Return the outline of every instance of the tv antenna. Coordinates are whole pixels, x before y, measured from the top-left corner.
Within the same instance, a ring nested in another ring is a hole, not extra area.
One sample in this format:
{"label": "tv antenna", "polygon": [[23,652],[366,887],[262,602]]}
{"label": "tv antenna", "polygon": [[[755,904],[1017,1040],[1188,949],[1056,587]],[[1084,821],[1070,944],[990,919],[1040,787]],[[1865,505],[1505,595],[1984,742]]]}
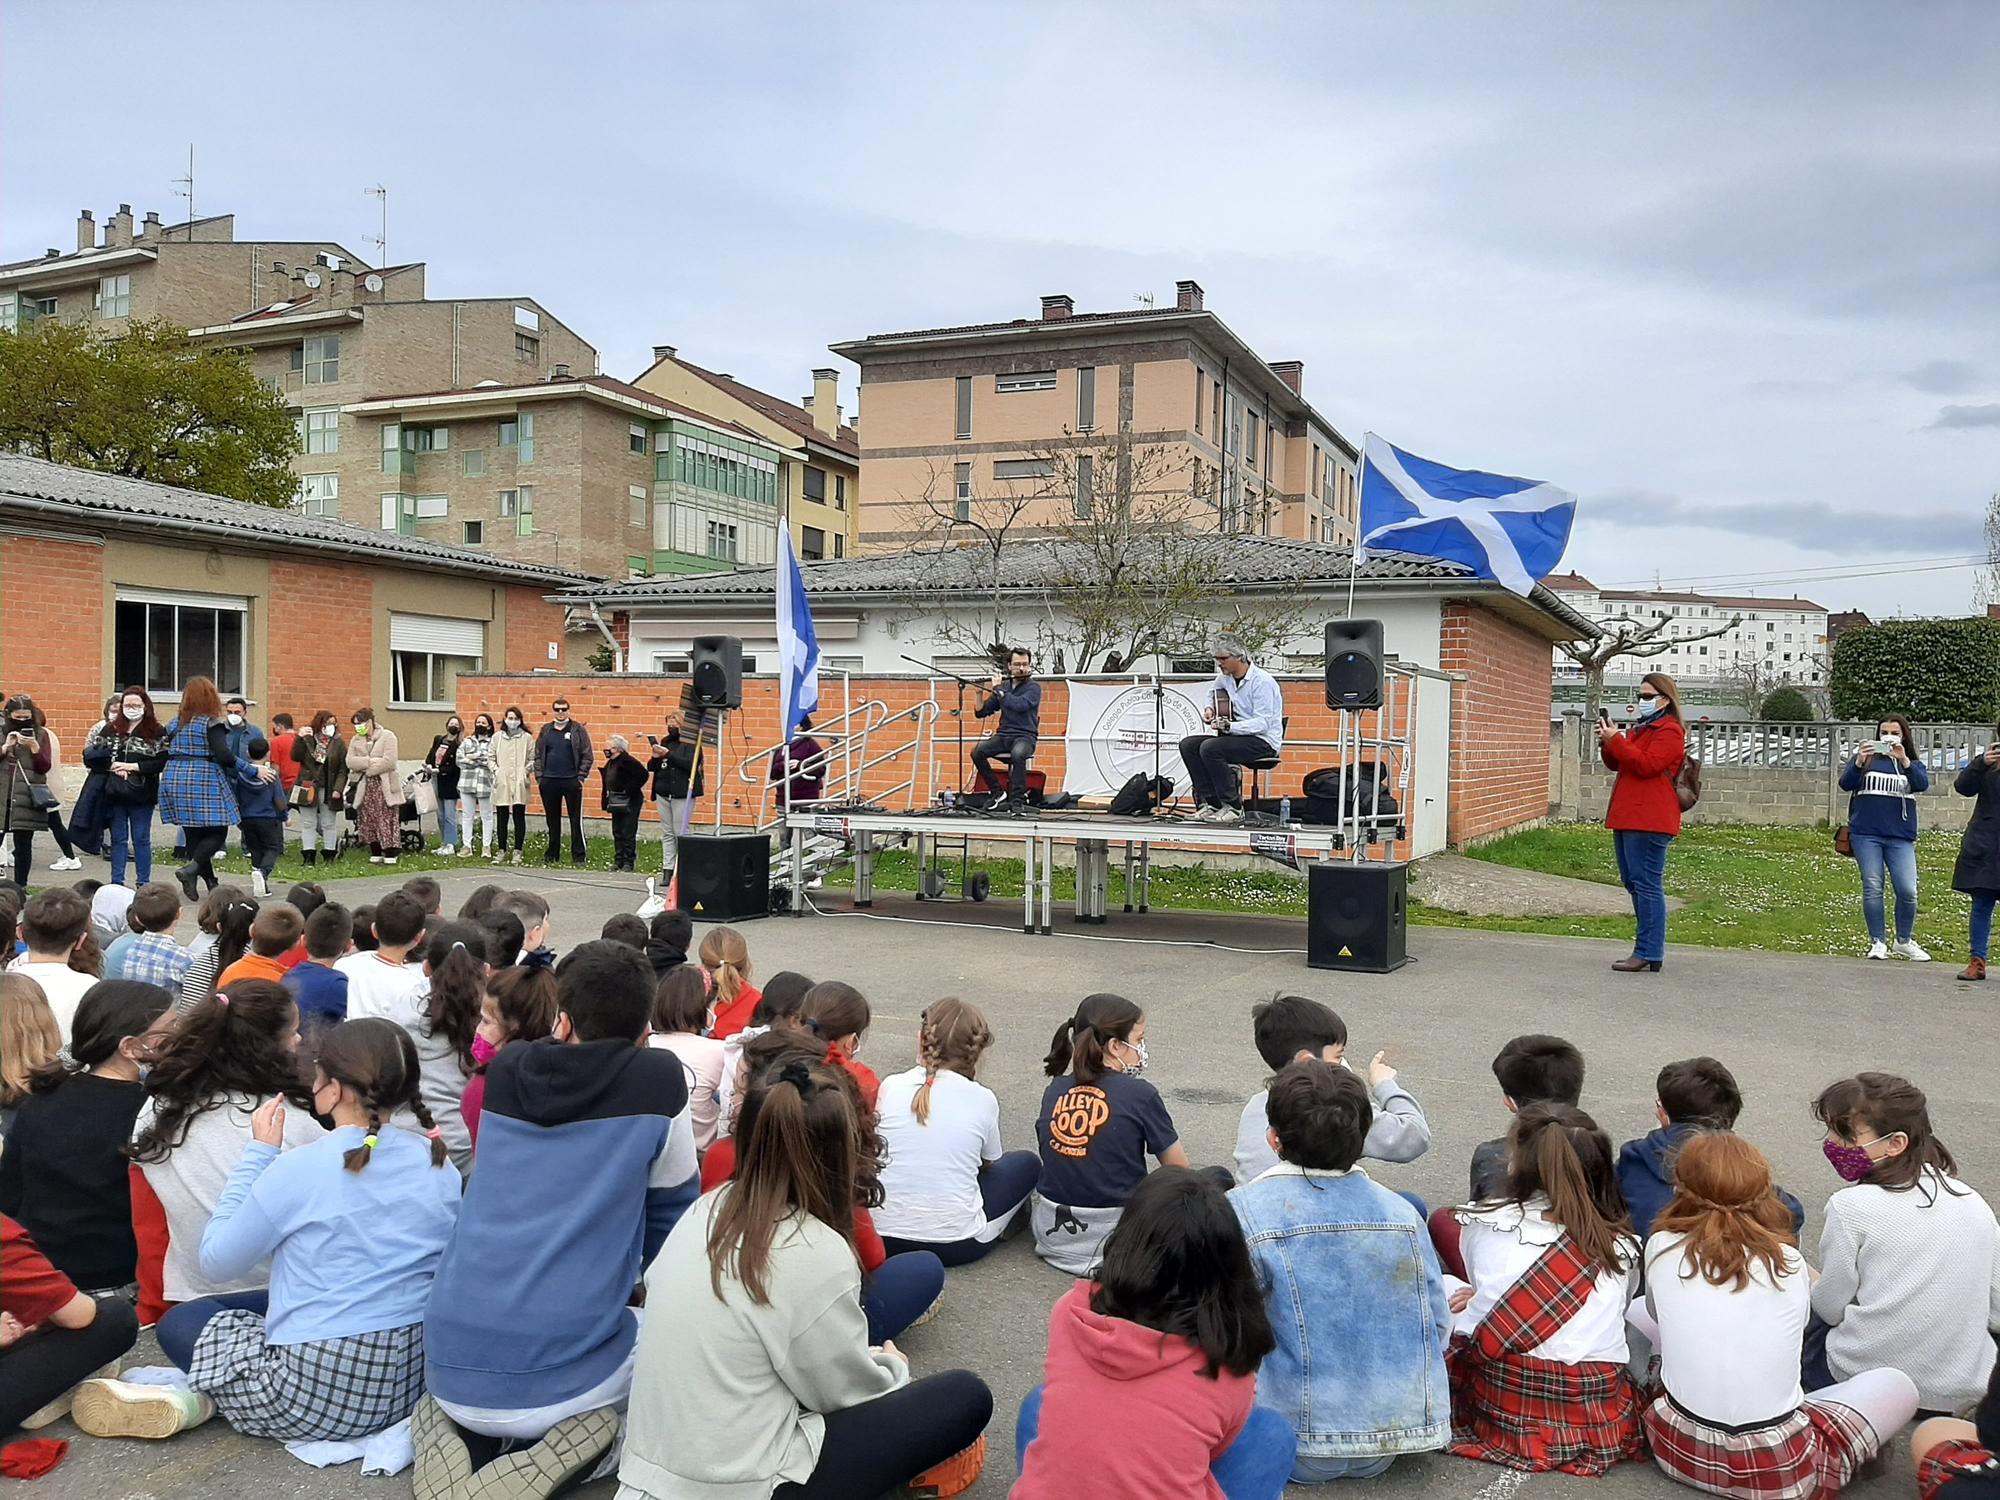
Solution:
{"label": "tv antenna", "polygon": [[1156,300],[1155,295],[1148,291],[1142,291],[1134,294],[1133,299],[1136,303],[1150,309],[1154,308]]}
{"label": "tv antenna", "polygon": [[386,222],[388,189],[379,183],[365,191],[367,195],[378,199],[380,206],[379,232],[373,239],[376,251],[376,263],[378,267],[386,265]]}
{"label": "tv antenna", "polygon": [[188,219],[191,224],[195,217],[195,171],[194,146],[191,142],[189,149],[187,174],[173,180],[174,191],[176,196],[184,197],[188,204]]}

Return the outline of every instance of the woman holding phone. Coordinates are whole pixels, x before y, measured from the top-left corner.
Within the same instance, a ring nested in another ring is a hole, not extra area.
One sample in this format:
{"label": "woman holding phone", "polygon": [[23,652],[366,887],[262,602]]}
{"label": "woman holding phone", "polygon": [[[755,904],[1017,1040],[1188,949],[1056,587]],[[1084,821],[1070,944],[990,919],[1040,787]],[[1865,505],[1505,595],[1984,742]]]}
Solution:
{"label": "woman holding phone", "polygon": [[1685,758],[1686,742],[1676,683],[1665,673],[1648,673],[1638,688],[1639,717],[1622,731],[1602,715],[1596,728],[1603,764],[1615,773],[1606,824],[1613,831],[1620,879],[1633,901],[1636,928],[1634,953],[1610,965],[1617,972],[1659,972],[1665,958],[1666,910],[1663,880],[1669,846],[1680,830],[1682,813],[1674,781]]}
{"label": "woman holding phone", "polygon": [[2000,901],[2000,739],[1974,755],[1957,776],[1953,787],[1959,795],[1976,799],[1974,811],[1964,833],[1954,870],[1953,888],[1971,896],[1970,941],[1971,959],[1957,978],[1964,981],[1985,981],[1994,909]]}
{"label": "woman holding phone", "polygon": [[[1917,795],[1929,787],[1928,769],[1914,754],[1914,735],[1907,717],[1893,713],[1880,719],[1876,737],[1860,746],[1842,769],[1838,785],[1850,794],[1848,827],[1852,853],[1861,874],[1863,913],[1872,943],[1865,957],[1874,960],[1886,959],[1891,952],[1916,962],[1930,962],[1930,955],[1912,937],[1917,910],[1917,871],[1914,845],[1917,833]],[[1884,885],[1885,869],[1894,890],[1896,911],[1896,940],[1892,948],[1886,940]]]}

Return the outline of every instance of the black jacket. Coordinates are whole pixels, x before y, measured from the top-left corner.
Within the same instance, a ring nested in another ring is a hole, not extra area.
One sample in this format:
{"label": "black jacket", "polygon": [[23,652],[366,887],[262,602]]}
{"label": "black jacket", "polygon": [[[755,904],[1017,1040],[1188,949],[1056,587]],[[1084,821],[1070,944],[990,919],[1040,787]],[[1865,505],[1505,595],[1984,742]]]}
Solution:
{"label": "black jacket", "polygon": [[647,768],[628,753],[611,755],[599,769],[604,811],[613,812],[612,800],[621,797],[629,808],[636,809],[643,805],[647,787]]}
{"label": "black jacket", "polygon": [[[665,741],[655,743],[645,768],[653,774],[652,796],[656,799],[666,797],[684,799],[690,796],[699,797],[704,793],[705,761],[707,756],[702,757],[703,764],[696,764],[695,745],[675,734]],[[691,791],[689,785],[689,773],[691,766],[695,773]]]}
{"label": "black jacket", "polygon": [[[454,738],[443,733],[434,737],[424,763],[434,771],[435,785],[440,800],[453,801],[459,797],[460,770],[456,757],[456,750],[463,737]],[[439,750],[448,745],[452,751],[439,760]]]}
{"label": "black jacket", "polygon": [[1976,754],[1969,764],[1958,773],[1954,784],[1957,794],[1978,799],[1964,833],[1953,873],[1953,888],[1962,892],[2000,894],[2000,767],[1989,767],[1981,754]]}

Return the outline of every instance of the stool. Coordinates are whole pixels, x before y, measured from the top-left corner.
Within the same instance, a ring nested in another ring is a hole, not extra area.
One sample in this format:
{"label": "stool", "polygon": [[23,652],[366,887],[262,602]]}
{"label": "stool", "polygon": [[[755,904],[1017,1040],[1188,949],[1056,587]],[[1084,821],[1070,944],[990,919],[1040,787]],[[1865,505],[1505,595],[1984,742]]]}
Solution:
{"label": "stool", "polygon": [[[1281,752],[1256,761],[1241,763],[1243,769],[1249,770],[1251,778],[1250,791],[1244,803],[1247,807],[1260,800],[1260,779],[1263,772],[1276,768],[1281,758]],[[1284,716],[1281,720],[1281,735],[1288,735],[1289,723],[1289,716]]]}

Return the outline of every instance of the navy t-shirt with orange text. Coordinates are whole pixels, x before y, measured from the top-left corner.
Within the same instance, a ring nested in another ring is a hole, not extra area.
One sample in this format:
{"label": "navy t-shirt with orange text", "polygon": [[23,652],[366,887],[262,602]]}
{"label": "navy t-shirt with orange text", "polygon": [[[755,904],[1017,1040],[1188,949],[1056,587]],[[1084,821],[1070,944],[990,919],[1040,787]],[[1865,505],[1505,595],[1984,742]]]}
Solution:
{"label": "navy t-shirt with orange text", "polygon": [[1043,1169],[1039,1191],[1045,1199],[1075,1207],[1108,1208],[1121,1206],[1148,1173],[1148,1162],[1176,1144],[1179,1136],[1157,1089],[1143,1079],[1109,1071],[1093,1083],[1079,1083],[1069,1075],[1054,1078],[1045,1091],[1036,1132]]}

